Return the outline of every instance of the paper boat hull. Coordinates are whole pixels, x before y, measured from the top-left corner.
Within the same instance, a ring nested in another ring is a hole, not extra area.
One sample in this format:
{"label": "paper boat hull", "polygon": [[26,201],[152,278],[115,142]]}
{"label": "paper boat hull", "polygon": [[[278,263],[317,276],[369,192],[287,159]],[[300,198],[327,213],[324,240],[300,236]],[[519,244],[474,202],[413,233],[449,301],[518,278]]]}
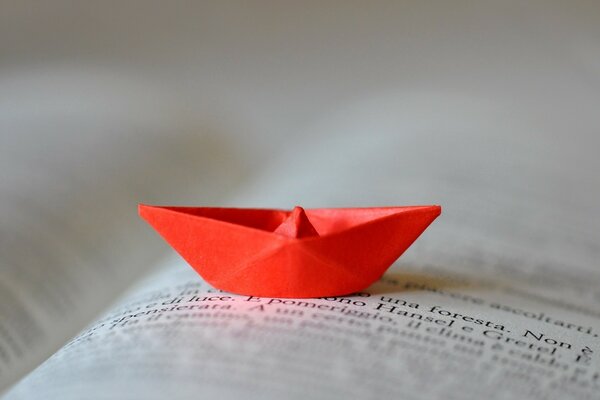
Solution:
{"label": "paper boat hull", "polygon": [[[269,222],[258,221],[270,226],[263,229],[211,217],[228,209],[140,206],[140,215],[153,226],[162,237],[212,286],[233,293],[265,297],[319,297],[344,295],[363,290],[377,280],[387,269],[418,237],[441,212],[440,206],[429,206],[363,209],[324,209],[306,210],[308,217],[314,221],[317,231],[326,233],[320,236],[297,239],[283,236],[273,233]],[[281,210],[252,210],[234,209],[252,223],[252,216],[244,216],[243,212],[259,214],[263,219],[272,213],[286,213]],[[349,221],[347,217],[358,211],[361,215]],[[280,215],[270,224],[275,226]]]}

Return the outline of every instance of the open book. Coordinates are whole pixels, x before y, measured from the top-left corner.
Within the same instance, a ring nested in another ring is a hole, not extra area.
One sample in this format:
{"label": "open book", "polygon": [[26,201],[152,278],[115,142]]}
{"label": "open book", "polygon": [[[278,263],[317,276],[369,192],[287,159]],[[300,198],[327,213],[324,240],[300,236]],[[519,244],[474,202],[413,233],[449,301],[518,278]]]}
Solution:
{"label": "open book", "polygon": [[[38,155],[28,160],[0,160],[29,174],[29,186],[12,184],[13,191],[3,190],[0,296],[0,389],[7,399],[140,399],[189,398],[302,399],[306,398],[499,399],[597,399],[600,392],[600,258],[597,160],[591,138],[551,138],[519,122],[489,125],[501,117],[483,112],[477,118],[459,111],[417,113],[409,106],[384,102],[359,106],[315,128],[316,135],[298,140],[253,177],[226,151],[217,151],[213,142],[179,142],[173,138],[114,139],[101,152],[84,153],[66,165],[49,165]],[[136,215],[137,202],[172,204],[291,208],[296,205],[315,207],[442,204],[443,214],[377,283],[360,293],[339,297],[307,299],[260,298],[234,295],[211,288]],[[447,99],[439,103],[447,108],[453,103]]]}

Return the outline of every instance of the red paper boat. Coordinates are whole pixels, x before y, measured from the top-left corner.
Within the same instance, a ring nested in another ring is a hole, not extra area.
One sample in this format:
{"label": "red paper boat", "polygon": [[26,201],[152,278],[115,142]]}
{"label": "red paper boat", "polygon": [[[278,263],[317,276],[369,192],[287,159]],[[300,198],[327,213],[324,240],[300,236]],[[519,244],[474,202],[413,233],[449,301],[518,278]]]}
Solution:
{"label": "red paper boat", "polygon": [[373,208],[303,209],[297,206],[293,211],[262,209],[191,207],[170,207],[139,205],[139,214],[209,283],[219,289],[240,294],[267,297],[320,297],[350,294],[364,289],[381,277],[386,270],[419,236],[441,212],[441,206],[386,207]]}

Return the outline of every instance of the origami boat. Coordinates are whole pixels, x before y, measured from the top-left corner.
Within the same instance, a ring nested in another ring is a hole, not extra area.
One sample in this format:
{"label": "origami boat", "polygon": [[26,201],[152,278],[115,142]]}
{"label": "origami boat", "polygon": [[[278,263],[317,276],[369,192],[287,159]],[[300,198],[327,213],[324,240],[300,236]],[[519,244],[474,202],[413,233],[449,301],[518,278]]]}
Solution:
{"label": "origami boat", "polygon": [[441,206],[426,206],[363,208],[304,209],[297,207],[292,210],[159,206],[139,205],[139,214],[209,283],[216,288],[239,294],[266,297],[324,297],[350,294],[364,289],[380,278],[390,265],[410,246],[441,212]]}

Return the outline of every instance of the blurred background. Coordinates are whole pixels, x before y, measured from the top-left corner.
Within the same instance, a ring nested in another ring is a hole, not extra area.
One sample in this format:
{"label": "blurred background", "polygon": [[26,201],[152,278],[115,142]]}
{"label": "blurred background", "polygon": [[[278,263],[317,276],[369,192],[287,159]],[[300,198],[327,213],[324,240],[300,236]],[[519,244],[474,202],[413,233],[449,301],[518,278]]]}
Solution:
{"label": "blurred background", "polygon": [[[24,308],[43,306],[49,310],[40,319],[68,337],[93,317],[82,303],[99,304],[97,300],[118,294],[166,249],[138,219],[134,210],[138,202],[199,205],[217,204],[291,207],[296,203],[311,206],[442,203],[446,211],[436,242],[461,251],[479,232],[494,233],[499,242],[541,232],[551,233],[535,242],[559,266],[588,250],[575,263],[593,269],[598,256],[599,189],[600,69],[600,2],[596,1],[199,1],[0,1],[0,282],[0,296],[6,303],[33,291]],[[496,211],[512,216],[511,224],[496,224]],[[67,309],[71,321],[55,328],[53,318],[64,318]],[[71,293],[80,281],[95,282],[91,287]],[[514,272],[520,268],[507,262],[502,270]],[[575,217],[555,210],[579,210]],[[485,245],[470,243],[470,248],[485,249]],[[463,237],[454,227],[464,227]]]}
{"label": "blurred background", "polygon": [[245,153],[251,167],[257,167],[265,157],[288,146],[291,137],[309,134],[316,123],[349,104],[383,94],[448,93],[506,111],[506,118],[528,119],[547,129],[549,137],[579,133],[594,134],[598,101],[600,58],[600,5],[593,1],[380,2],[324,1],[283,2],[159,1],[46,2],[2,1],[0,17],[0,106],[3,140],[18,135],[28,150],[34,137],[53,134],[69,136],[71,145],[85,147],[97,136],[153,131],[170,135],[185,132],[223,137],[219,144]]}

